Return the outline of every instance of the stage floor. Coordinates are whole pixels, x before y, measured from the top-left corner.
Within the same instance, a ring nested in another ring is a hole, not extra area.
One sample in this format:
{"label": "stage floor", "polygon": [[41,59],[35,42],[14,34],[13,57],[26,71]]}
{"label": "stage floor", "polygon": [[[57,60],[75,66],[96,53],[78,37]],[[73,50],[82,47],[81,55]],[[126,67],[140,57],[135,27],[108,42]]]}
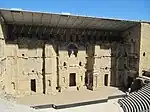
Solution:
{"label": "stage floor", "polygon": [[19,97],[15,100],[17,100],[17,103],[26,105],[31,106],[42,106],[42,105],[46,107],[51,106],[49,105],[53,104],[59,107],[67,105],[71,104],[69,105],[75,104],[82,105],[82,103],[87,105],[88,102],[94,103],[107,102],[105,101],[109,98],[107,97],[112,97],[124,95],[126,94],[117,88],[111,87],[102,87],[98,89],[93,91],[89,90],[82,89],[78,91],[69,91],[59,92],[54,95],[33,95],[21,97]]}

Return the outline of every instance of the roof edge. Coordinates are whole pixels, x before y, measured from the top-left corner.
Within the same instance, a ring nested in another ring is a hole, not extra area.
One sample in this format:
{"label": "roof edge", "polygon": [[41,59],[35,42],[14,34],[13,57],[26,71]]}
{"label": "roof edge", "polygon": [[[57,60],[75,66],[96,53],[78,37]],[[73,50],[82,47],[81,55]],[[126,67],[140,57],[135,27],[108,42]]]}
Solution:
{"label": "roof edge", "polygon": [[48,14],[52,14],[56,15],[54,14],[59,15],[74,16],[85,17],[94,18],[103,20],[118,21],[134,22],[139,23],[150,23],[150,21],[140,20],[135,20],[121,19],[112,18],[102,17],[92,16],[82,15],[78,15],[69,13],[69,14],[61,12],[63,13],[60,13],[48,12],[36,11],[26,10],[18,8],[9,8],[11,9],[7,8],[0,8],[0,11],[11,11],[26,12],[37,13]]}

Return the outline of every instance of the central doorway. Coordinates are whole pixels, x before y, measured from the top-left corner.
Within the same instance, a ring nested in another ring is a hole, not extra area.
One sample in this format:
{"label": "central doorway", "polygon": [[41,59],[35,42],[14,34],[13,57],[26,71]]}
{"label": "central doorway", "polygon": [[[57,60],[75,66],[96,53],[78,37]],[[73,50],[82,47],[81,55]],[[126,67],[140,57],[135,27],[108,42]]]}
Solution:
{"label": "central doorway", "polygon": [[76,86],[76,73],[70,73],[69,80],[69,86]]}

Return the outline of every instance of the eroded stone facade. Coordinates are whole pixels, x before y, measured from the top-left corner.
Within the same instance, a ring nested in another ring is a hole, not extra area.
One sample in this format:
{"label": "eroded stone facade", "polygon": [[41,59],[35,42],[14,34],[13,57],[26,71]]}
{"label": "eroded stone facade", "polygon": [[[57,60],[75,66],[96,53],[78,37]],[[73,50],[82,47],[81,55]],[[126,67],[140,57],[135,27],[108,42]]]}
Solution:
{"label": "eroded stone facade", "polygon": [[0,30],[0,82],[0,88],[10,94],[17,95],[45,94],[49,94],[57,92],[61,92],[67,90],[71,88],[78,90],[85,88],[93,90],[100,87],[105,86],[127,86],[127,80],[128,76],[135,77],[142,73],[142,69],[149,69],[148,56],[149,51],[149,47],[148,39],[150,28],[150,24],[146,23],[142,23],[119,33],[113,41],[110,41],[109,37],[102,35],[95,37],[89,38],[89,36],[75,35],[72,33],[66,33],[66,35],[49,35],[50,39],[48,38],[44,39],[40,39],[35,36],[31,38],[30,35],[25,36],[23,35],[19,35],[15,37],[7,38],[10,37],[8,29],[9,25],[5,25],[1,21]]}

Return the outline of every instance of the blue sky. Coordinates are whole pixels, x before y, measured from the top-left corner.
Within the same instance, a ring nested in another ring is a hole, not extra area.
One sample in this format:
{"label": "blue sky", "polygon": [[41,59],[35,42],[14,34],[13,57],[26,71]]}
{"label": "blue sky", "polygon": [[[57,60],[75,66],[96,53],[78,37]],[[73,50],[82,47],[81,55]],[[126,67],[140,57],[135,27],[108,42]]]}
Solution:
{"label": "blue sky", "polygon": [[150,0],[0,0],[0,8],[21,8],[27,10],[41,11],[48,12],[56,12],[54,13],[68,12],[74,14],[85,15],[102,17],[115,18],[127,19],[136,20],[150,20]]}

